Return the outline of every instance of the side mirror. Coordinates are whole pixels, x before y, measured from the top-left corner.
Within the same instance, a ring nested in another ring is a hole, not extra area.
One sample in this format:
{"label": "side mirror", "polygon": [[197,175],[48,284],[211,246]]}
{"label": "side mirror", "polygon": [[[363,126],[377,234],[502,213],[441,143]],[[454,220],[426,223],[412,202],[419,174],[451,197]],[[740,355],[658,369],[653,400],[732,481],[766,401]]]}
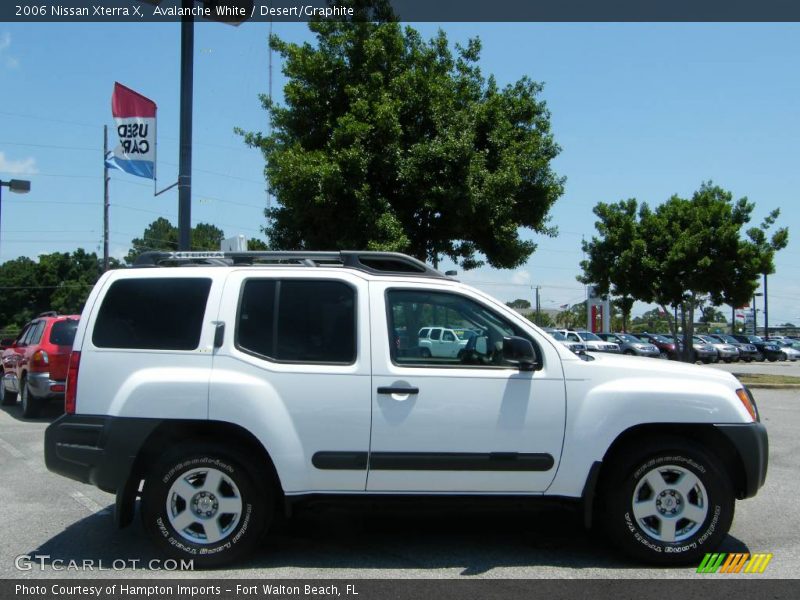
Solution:
{"label": "side mirror", "polygon": [[503,338],[503,347],[502,354],[505,361],[517,365],[521,371],[532,371],[538,363],[538,359],[532,343],[527,339],[515,336]]}
{"label": "side mirror", "polygon": [[4,350],[10,348],[14,345],[14,339],[10,338],[5,338],[0,340],[0,349]]}

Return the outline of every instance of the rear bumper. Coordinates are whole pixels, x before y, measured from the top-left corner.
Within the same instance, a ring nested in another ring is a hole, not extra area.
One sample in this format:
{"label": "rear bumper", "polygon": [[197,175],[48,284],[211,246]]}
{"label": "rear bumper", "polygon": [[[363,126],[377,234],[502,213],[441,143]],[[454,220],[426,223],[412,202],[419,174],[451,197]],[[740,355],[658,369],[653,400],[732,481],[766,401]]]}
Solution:
{"label": "rear bumper", "polygon": [[31,393],[37,398],[47,399],[64,397],[65,381],[51,379],[49,373],[34,373],[32,372],[27,374],[27,380]]}
{"label": "rear bumper", "polygon": [[92,484],[105,491],[114,493],[126,484],[137,456],[148,437],[162,421],[157,419],[124,418],[104,416],[76,415],[67,414],[52,423],[45,431],[45,464],[50,471],[84,483]]}
{"label": "rear bumper", "polygon": [[765,426],[759,422],[748,424],[724,424],[716,425],[717,429],[729,439],[737,451],[743,468],[745,479],[743,488],[740,492],[740,498],[748,498],[754,496],[763,485],[767,476],[769,448],[767,431]]}

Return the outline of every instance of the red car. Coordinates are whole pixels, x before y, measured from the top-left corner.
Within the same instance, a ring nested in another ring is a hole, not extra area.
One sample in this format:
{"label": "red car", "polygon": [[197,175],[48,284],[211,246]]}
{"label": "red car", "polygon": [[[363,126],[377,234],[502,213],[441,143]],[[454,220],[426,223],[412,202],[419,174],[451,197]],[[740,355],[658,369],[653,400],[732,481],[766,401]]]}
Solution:
{"label": "red car", "polygon": [[35,417],[45,401],[56,398],[63,399],[67,372],[70,354],[80,315],[58,315],[52,311],[40,315],[25,326],[17,338],[4,349],[2,355],[2,381],[0,385],[0,404],[10,405],[15,403],[19,394],[24,417]]}

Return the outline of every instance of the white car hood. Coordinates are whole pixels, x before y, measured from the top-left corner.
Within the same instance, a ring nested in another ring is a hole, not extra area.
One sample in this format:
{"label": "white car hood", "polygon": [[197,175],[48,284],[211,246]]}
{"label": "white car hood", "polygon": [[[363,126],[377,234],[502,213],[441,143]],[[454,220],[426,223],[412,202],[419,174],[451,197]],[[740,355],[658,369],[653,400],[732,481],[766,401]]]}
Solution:
{"label": "white car hood", "polygon": [[591,361],[566,365],[567,377],[581,378],[582,371],[581,366],[590,367],[582,372],[587,376],[598,367],[604,371],[608,370],[608,378],[617,378],[666,377],[718,382],[734,389],[742,388],[742,384],[730,373],[716,368],[691,364],[668,360],[657,360],[652,358],[610,354],[591,354]]}

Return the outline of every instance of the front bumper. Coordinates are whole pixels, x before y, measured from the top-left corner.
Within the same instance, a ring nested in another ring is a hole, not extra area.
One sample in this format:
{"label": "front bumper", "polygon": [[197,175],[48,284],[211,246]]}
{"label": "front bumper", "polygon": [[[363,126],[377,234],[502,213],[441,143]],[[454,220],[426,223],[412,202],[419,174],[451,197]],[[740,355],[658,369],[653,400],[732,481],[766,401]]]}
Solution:
{"label": "front bumper", "polygon": [[753,497],[763,485],[767,476],[769,448],[767,431],[765,426],[759,422],[748,424],[719,424],[715,426],[732,443],[740,459],[744,474],[743,488],[739,490],[739,499]]}
{"label": "front bumper", "polygon": [[148,437],[162,421],[157,419],[150,419],[66,414],[52,423],[45,431],[45,463],[49,470],[69,478],[85,483],[92,484],[105,491],[113,493],[121,489],[127,482],[136,458]]}

